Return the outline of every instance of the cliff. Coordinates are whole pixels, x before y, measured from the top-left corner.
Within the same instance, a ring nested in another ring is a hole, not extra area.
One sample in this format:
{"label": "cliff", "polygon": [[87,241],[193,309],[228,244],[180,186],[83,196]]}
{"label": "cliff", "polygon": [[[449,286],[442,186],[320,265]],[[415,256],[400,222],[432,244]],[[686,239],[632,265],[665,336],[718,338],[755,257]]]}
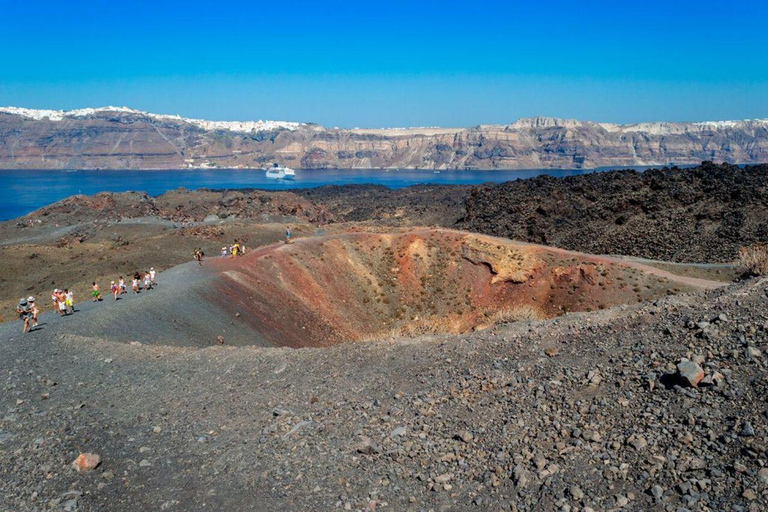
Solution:
{"label": "cliff", "polygon": [[704,160],[738,163],[756,163],[768,161],[768,120],[725,121],[694,123],[644,123],[624,125],[538,117],[519,120],[508,125],[484,125],[468,128],[332,129],[311,124],[270,121],[240,122],[210,121],[147,113],[123,107],[110,107],[69,111],[45,111],[7,107],[0,109],[0,168],[60,169],[65,168],[138,168],[235,167],[258,168],[277,162],[296,168],[391,168],[474,169],[589,168],[619,166],[642,166],[698,163]]}

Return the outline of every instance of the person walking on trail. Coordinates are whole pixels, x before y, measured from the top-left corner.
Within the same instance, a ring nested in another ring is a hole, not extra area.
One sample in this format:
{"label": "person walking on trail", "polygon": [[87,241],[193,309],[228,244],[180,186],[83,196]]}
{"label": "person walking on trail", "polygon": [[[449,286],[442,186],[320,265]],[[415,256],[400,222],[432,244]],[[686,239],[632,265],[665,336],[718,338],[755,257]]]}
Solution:
{"label": "person walking on trail", "polygon": [[93,299],[93,302],[101,301],[102,300],[99,286],[96,282],[92,282],[92,290],[91,294]]}
{"label": "person walking on trail", "polygon": [[58,295],[60,291],[57,287],[52,293],[51,297],[53,309],[58,311]]}
{"label": "person walking on trail", "polygon": [[290,226],[286,226],[285,237],[285,242],[286,244],[290,244],[291,243],[292,231]]}
{"label": "person walking on trail", "polygon": [[119,283],[120,294],[124,294],[127,293],[126,285],[124,279],[122,275],[121,277],[120,275],[118,285]]}
{"label": "person walking on trail", "polygon": [[156,274],[154,267],[151,267],[149,272],[150,282],[153,287],[156,286],[155,278]]}
{"label": "person walking on trail", "polygon": [[17,307],[16,311],[23,323],[23,328],[22,333],[26,333],[31,330],[30,325],[30,320],[32,316],[29,305],[28,300],[24,298],[21,298]]}
{"label": "person walking on trail", "polygon": [[67,289],[64,290],[65,300],[65,304],[69,309],[70,314],[74,313],[75,312],[74,301],[74,292]]}
{"label": "person walking on trail", "polygon": [[236,241],[235,241],[232,247],[232,257],[233,259],[237,257],[239,253],[240,246],[238,242]]}
{"label": "person walking on trail", "polygon": [[194,252],[195,257],[198,263],[198,266],[202,266],[202,263],[204,254],[201,248],[197,248]]}
{"label": "person walking on trail", "polygon": [[138,272],[134,274],[132,281],[132,290],[134,294],[138,294],[139,292],[139,276]]}
{"label": "person walking on trail", "polygon": [[29,306],[31,317],[32,327],[37,327],[38,323],[37,319],[39,314],[39,309],[36,304],[34,296],[30,296],[27,300]]}
{"label": "person walking on trail", "polygon": [[66,316],[68,313],[66,305],[66,298],[64,294],[63,290],[59,290],[56,294],[58,311],[60,316]]}
{"label": "person walking on trail", "polygon": [[222,258],[226,258],[228,255],[228,251],[226,246],[221,248],[221,256]]}
{"label": "person walking on trail", "polygon": [[119,287],[115,282],[116,281],[111,281],[110,290],[113,296],[115,302],[116,300],[117,302],[120,288]]}
{"label": "person walking on trail", "polygon": [[152,289],[152,284],[149,272],[145,272],[144,277],[144,290],[148,290]]}

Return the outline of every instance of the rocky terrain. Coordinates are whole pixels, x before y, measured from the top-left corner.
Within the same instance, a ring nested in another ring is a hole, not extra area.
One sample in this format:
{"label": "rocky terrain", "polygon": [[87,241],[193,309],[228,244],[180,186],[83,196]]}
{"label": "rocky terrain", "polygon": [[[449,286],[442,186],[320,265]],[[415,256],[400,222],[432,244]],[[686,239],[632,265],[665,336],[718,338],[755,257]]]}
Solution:
{"label": "rocky terrain", "polygon": [[[768,431],[765,371],[768,336],[768,283],[764,278],[718,289],[538,322],[517,322],[463,335],[435,335],[304,349],[215,346],[203,349],[111,341],[110,330],[131,330],[122,309],[131,306],[136,320],[156,309],[153,291],[115,303],[86,304],[70,318],[43,317],[41,329],[22,337],[16,324],[0,325],[0,364],[3,414],[0,418],[0,507],[4,510],[559,510],[760,511],[768,507]],[[185,281],[185,273],[160,273],[158,291]]]}
{"label": "rocky terrain", "polygon": [[768,165],[738,167],[705,163],[696,168],[650,170],[640,173],[629,171],[614,171],[559,179],[543,176],[532,179],[478,187],[471,191],[466,200],[466,214],[456,225],[468,230],[598,254],[623,254],[662,260],[696,262],[728,262],[736,259],[739,247],[768,239]]}
{"label": "rocky terrain", "polygon": [[[767,165],[742,168],[706,164],[693,170],[622,171],[562,179],[545,178],[479,187],[417,187],[396,191],[373,186],[329,187],[297,192],[178,190],[156,197],[135,193],[76,196],[0,225],[0,302],[7,321],[0,324],[0,510],[27,511],[366,510],[651,511],[761,511],[768,508],[768,391],[765,377],[768,349],[768,278],[733,281],[733,267],[705,262],[734,260],[738,247],[765,238]],[[160,269],[157,289],[94,303],[85,299],[89,284],[150,267]],[[40,327],[25,335],[10,302],[32,293],[43,297]],[[78,312],[59,318],[45,302],[53,286],[75,288]],[[249,253],[236,260],[215,258],[220,248],[236,238],[245,241]],[[703,262],[698,265],[584,254],[575,250]],[[279,243],[286,223],[294,226],[295,243]],[[188,261],[197,246],[208,255],[202,267]]]}
{"label": "rocky terrain", "polygon": [[506,125],[483,125],[467,128],[355,129],[326,128],[310,123],[261,122],[216,122],[147,113],[126,108],[83,109],[78,111],[40,111],[7,107],[0,109],[0,168],[59,169],[146,169],[168,169],[192,167],[236,167],[259,168],[277,162],[296,168],[312,169],[325,168],[527,169],[585,169],[614,166],[646,166],[676,164],[694,164],[706,160],[746,164],[768,161],[768,120],[704,122],[700,123],[644,123],[625,125],[547,118],[521,119]]}
{"label": "rocky terrain", "polygon": [[674,265],[657,261],[643,262],[677,274],[728,281],[737,276],[729,264],[736,260],[740,246],[768,239],[768,193],[768,165],[738,167],[705,164],[697,168],[609,172],[559,179],[545,177],[496,185],[472,186],[417,186],[394,190],[374,185],[331,186],[291,192],[248,190],[175,190],[154,198],[143,193],[104,193],[91,196],[74,196],[15,220],[0,223],[0,308],[0,317],[9,318],[8,311],[21,295],[47,295],[51,287],[74,288],[82,298],[93,280],[104,282],[148,267],[167,268],[189,260],[195,247],[202,247],[210,258],[238,238],[252,248],[280,240],[286,223],[292,224],[297,236],[350,232],[386,232],[394,229],[434,226],[461,229],[588,253],[609,254],[709,265]]}

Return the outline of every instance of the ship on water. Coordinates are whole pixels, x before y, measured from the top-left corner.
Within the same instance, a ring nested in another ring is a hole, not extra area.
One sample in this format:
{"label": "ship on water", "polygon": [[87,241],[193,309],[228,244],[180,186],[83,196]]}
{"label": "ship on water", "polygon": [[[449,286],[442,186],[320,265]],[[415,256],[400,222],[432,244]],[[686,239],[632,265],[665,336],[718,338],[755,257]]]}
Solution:
{"label": "ship on water", "polygon": [[296,174],[294,169],[289,168],[275,163],[272,167],[266,170],[266,178],[271,179],[278,179],[291,180],[295,179]]}

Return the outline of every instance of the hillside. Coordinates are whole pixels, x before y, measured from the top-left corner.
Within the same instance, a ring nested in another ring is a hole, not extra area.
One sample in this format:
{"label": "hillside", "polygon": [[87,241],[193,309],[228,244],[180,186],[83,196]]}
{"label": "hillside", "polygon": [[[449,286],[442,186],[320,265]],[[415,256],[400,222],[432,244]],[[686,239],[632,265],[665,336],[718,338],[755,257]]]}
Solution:
{"label": "hillside", "polygon": [[136,168],[237,167],[258,168],[277,162],[296,168],[393,168],[476,169],[591,168],[617,166],[645,166],[675,164],[693,164],[706,160],[740,163],[768,162],[768,120],[727,121],[691,123],[645,123],[622,125],[547,118],[527,118],[505,125],[483,125],[467,128],[331,129],[312,124],[269,121],[239,122],[211,121],[148,113],[122,107],[110,107],[69,111],[46,111],[6,107],[0,109],[0,168],[60,169],[65,168],[100,168],[115,169]]}
{"label": "hillside", "polygon": [[739,248],[747,244],[768,240],[768,165],[749,166],[745,168],[705,163],[696,168],[648,170],[642,173],[631,171],[616,171],[557,179],[546,176],[474,188],[467,196],[465,217],[457,223],[462,229],[593,253],[620,254],[671,261],[726,262],[735,260]]}
{"label": "hillside", "polygon": [[[3,415],[0,419],[0,509],[7,510],[389,510],[765,510],[767,493],[765,400],[766,280],[540,322],[507,324],[471,334],[431,336],[303,349],[219,346],[204,336],[239,318],[220,314],[219,325],[189,326],[185,319],[202,310],[184,311],[175,323],[157,324],[157,318],[175,315],[157,304],[177,305],[164,291],[189,282],[190,264],[159,276],[159,289],[113,303],[83,304],[81,311],[63,319],[46,312],[39,330],[21,336],[17,323],[0,324],[0,371],[4,376]],[[167,326],[208,348],[163,346],[132,341],[164,333]],[[91,471],[76,472],[71,463],[83,452],[98,454],[101,463]],[[181,311],[194,304],[178,289]]]}

